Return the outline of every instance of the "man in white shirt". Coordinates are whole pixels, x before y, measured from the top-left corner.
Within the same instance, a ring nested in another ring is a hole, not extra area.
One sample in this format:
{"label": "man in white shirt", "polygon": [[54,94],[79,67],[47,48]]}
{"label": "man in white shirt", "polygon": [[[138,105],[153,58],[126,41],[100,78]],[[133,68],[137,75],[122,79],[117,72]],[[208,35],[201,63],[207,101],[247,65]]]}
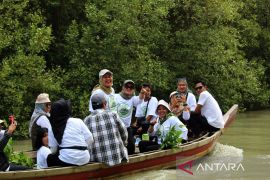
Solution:
{"label": "man in white shirt", "polygon": [[122,86],[122,91],[119,93],[109,97],[107,100],[108,102],[107,108],[111,111],[117,112],[117,113],[127,129],[128,133],[128,142],[127,146],[128,152],[129,155],[134,153],[135,151],[135,147],[133,135],[131,127],[130,128],[133,109],[135,107],[143,101],[145,94],[145,90],[142,88],[139,96],[134,96],[135,83],[131,80],[125,80]]}
{"label": "man in white shirt", "polygon": [[204,82],[200,81],[198,81],[195,85],[195,89],[198,95],[199,95],[199,99],[196,107],[194,113],[191,114],[191,118],[189,122],[191,126],[193,133],[197,136],[203,131],[210,132],[214,132],[219,130],[219,129],[224,127],[224,122],[222,112],[217,102],[214,98],[207,90],[207,88]]}

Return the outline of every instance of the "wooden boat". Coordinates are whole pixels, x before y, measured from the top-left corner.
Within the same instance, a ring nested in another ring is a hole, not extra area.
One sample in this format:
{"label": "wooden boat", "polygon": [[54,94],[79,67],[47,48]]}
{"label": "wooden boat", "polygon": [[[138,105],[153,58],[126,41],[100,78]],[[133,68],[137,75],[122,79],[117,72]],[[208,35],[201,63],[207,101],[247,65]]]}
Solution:
{"label": "wooden boat", "polygon": [[220,136],[226,129],[235,119],[238,111],[238,105],[233,105],[227,113],[223,116],[225,123],[225,128],[211,135],[206,135],[196,140],[180,145],[178,149],[160,150],[150,152],[146,153],[141,153],[131,156],[128,163],[118,165],[111,167],[105,165],[101,163],[90,163],[84,166],[62,167],[49,168],[40,170],[21,171],[5,172],[0,172],[0,179],[42,179],[73,180],[101,178],[111,178],[129,174],[148,170],[159,169],[163,169],[167,168],[176,167],[176,159],[178,164],[182,163],[199,158],[209,153],[215,146]]}

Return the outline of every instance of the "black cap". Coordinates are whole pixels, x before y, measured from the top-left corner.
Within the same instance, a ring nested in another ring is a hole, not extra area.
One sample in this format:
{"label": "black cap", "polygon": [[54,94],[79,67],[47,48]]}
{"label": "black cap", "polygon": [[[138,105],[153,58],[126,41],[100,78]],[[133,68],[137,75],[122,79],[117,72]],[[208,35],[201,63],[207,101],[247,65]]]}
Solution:
{"label": "black cap", "polygon": [[106,102],[105,96],[101,93],[96,93],[98,94],[94,94],[91,98],[92,105],[93,109],[98,109],[102,108],[104,102]]}

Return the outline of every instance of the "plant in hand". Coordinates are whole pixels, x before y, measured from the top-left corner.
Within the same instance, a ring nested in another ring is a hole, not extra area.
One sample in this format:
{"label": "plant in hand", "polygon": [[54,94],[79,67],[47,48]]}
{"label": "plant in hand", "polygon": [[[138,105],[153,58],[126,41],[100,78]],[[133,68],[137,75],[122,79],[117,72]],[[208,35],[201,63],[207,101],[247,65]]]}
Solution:
{"label": "plant in hand", "polygon": [[174,126],[170,128],[164,139],[162,139],[161,149],[172,149],[177,148],[180,143],[181,143],[182,139],[180,136],[182,133],[182,131],[178,129],[174,128],[176,127]]}

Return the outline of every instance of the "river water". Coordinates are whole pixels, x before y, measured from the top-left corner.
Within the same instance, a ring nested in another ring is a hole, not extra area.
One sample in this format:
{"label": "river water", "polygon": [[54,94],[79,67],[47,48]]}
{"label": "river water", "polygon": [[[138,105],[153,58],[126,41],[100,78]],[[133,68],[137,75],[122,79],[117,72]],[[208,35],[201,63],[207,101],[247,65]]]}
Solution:
{"label": "river water", "polygon": [[[176,168],[174,169],[158,170],[138,173],[119,178],[120,179],[125,179],[134,180],[140,179],[144,180],[153,179],[161,180],[166,179],[205,179],[209,180],[214,179],[239,179],[243,180],[250,179],[250,180],[257,179],[270,179],[270,110],[263,111],[256,111],[241,113],[238,114],[237,118],[228,129],[221,137],[218,143],[212,153],[196,162],[194,162],[193,167],[188,170],[193,171],[193,175],[184,172]],[[20,141],[15,143],[14,149],[20,151],[29,149],[29,141]]]}
{"label": "river water", "polygon": [[[153,179],[161,180],[166,179],[204,179],[208,180],[217,179],[238,179],[243,180],[266,179],[270,179],[270,110],[264,111],[256,111],[241,113],[239,113],[236,119],[222,136],[212,153],[195,163],[192,168],[188,169],[193,172],[193,176],[176,168],[174,169],[151,171],[131,175],[127,178],[130,180],[140,179],[144,180]],[[120,179],[126,179],[127,177],[124,177]]]}

